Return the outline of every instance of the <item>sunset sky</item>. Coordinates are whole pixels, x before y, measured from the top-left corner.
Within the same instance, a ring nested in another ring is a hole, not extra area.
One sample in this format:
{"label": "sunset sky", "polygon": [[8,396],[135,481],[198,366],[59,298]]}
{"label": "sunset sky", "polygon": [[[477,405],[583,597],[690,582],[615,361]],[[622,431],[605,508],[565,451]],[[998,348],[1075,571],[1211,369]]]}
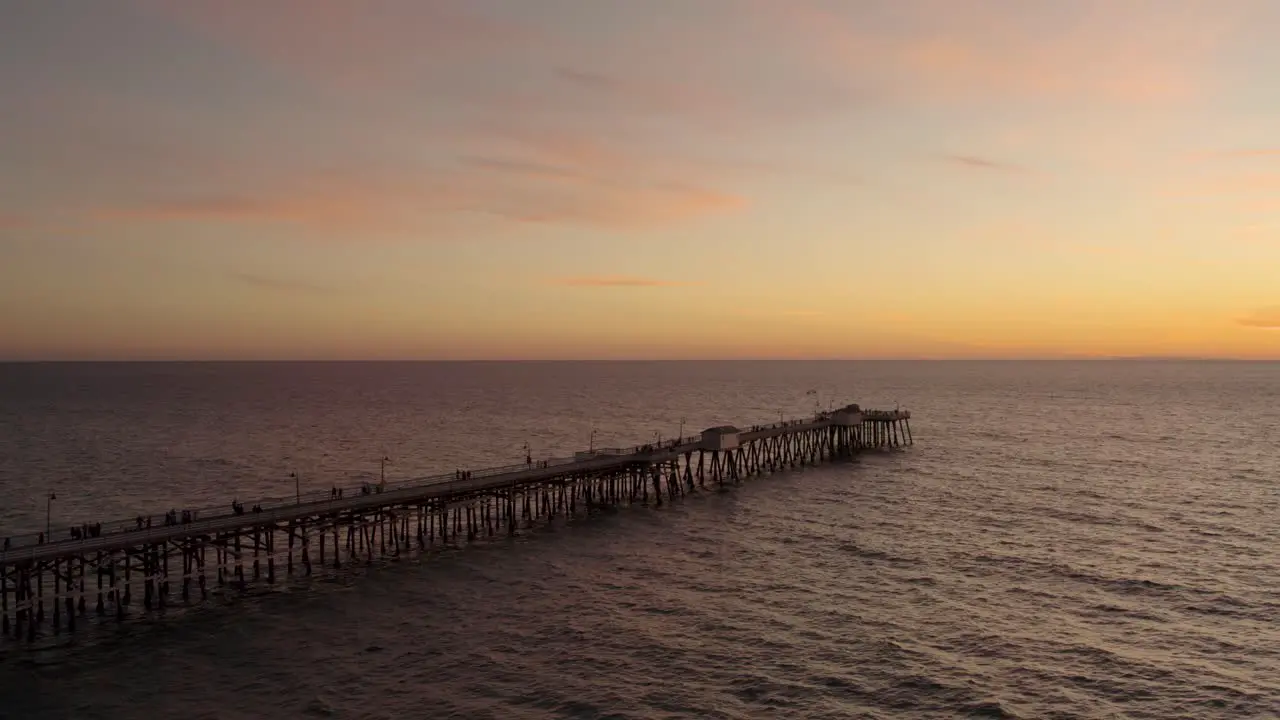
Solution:
{"label": "sunset sky", "polygon": [[6,3],[0,23],[0,359],[917,357],[1200,356],[1280,358],[1280,2],[1271,0],[274,0],[43,0]]}

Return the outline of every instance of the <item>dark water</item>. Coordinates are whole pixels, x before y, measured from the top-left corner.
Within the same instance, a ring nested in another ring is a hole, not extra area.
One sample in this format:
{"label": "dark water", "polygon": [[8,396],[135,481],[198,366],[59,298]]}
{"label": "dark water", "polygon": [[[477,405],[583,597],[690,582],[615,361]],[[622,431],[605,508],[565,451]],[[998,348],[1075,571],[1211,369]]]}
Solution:
{"label": "dark water", "polygon": [[753,479],[733,492],[703,494],[657,510],[638,507],[421,561],[404,561],[125,625],[103,624],[66,646],[30,652],[0,643],[0,718],[501,718],[826,717],[1213,718],[1280,717],[1280,365],[1220,363],[919,363],[779,363],[0,366],[0,525],[7,531],[43,525],[45,489],[56,489],[55,523],[265,495],[289,496],[293,468],[313,487],[374,475],[385,452],[397,476],[521,461],[525,441],[541,456],[586,446],[591,428],[602,446],[636,442],[714,424],[762,421],[812,409],[811,387],[871,406],[912,408],[916,448],[847,464]]}

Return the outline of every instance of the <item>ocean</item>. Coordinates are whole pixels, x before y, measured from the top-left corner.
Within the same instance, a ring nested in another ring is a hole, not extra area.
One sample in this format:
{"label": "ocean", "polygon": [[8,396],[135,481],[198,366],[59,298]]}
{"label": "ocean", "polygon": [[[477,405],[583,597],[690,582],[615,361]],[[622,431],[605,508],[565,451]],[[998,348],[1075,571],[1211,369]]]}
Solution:
{"label": "ocean", "polygon": [[388,480],[523,462],[526,443],[535,457],[563,456],[588,446],[632,445],[716,425],[762,423],[848,402],[911,409],[914,448],[751,479],[727,492],[704,491],[660,508],[630,507],[452,551],[322,574],[215,602],[98,624],[29,647],[0,640],[0,719],[271,718],[1280,718],[1280,363],[1144,361],[942,362],[823,362],[0,364],[0,535],[96,520],[294,495],[294,471],[306,491],[376,479],[386,456]]}

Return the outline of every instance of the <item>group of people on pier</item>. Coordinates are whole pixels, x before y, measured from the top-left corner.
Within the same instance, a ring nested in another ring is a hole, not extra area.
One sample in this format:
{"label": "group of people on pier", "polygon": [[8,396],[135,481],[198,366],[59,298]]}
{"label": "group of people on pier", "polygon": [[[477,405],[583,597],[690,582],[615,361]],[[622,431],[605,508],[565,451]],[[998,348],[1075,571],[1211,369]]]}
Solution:
{"label": "group of people on pier", "polygon": [[[244,514],[244,505],[237,500],[233,500],[231,505],[234,515],[240,516]],[[260,504],[254,504],[251,510],[254,513],[262,513],[262,508]]]}
{"label": "group of people on pier", "polygon": [[182,524],[189,524],[195,521],[196,515],[196,511],[190,510],[183,510],[180,516],[177,510],[172,509],[165,514],[165,526],[172,526]]}
{"label": "group of people on pier", "polygon": [[71,526],[69,534],[72,539],[76,540],[80,540],[92,537],[99,537],[101,534],[101,523],[95,523],[89,524],[85,523],[78,527]]}

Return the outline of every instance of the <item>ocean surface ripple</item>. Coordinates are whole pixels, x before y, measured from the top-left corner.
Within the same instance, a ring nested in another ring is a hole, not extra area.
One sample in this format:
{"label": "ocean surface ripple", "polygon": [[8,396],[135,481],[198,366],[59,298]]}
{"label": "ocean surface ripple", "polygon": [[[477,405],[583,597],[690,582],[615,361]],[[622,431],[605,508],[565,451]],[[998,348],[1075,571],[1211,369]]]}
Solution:
{"label": "ocean surface ripple", "polygon": [[293,469],[313,488],[377,477],[379,457],[391,455],[395,477],[519,462],[527,441],[541,457],[579,450],[596,428],[598,445],[631,444],[715,424],[759,422],[812,409],[813,396],[912,409],[916,447],[847,463],[757,477],[728,492],[705,492],[660,508],[630,507],[464,548],[298,580],[190,609],[172,609],[43,641],[34,649],[0,641],[0,718],[350,718],[1274,718],[1280,715],[1280,372],[1278,364],[1163,362],[711,362],[694,363],[220,364],[0,365],[0,534],[43,526],[46,490],[55,489],[54,525],[292,494]]}

